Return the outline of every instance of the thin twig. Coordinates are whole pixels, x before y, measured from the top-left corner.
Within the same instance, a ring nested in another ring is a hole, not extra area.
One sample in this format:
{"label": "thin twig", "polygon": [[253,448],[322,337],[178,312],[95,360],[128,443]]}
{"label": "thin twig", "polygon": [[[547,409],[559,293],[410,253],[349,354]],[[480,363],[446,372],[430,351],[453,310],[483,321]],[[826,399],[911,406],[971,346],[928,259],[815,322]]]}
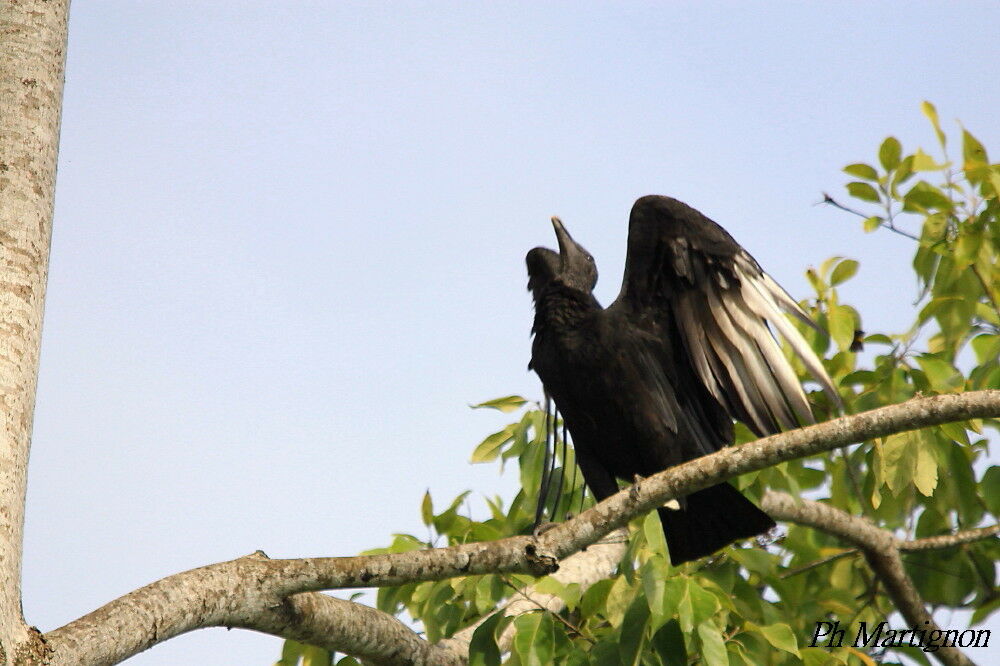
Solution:
{"label": "thin twig", "polygon": [[[824,192],[822,203],[831,205],[839,209],[866,219],[870,217],[861,212],[848,207],[833,199],[829,194]],[[891,219],[880,221],[879,226],[910,239],[916,241],[920,241],[919,237],[911,233],[898,228],[894,224]]]}
{"label": "thin twig", "polygon": [[804,573],[813,569],[833,562],[848,556],[857,555],[858,549],[848,549],[835,554],[812,562],[795,569],[784,572],[779,578],[786,579]]}
{"label": "thin twig", "polygon": [[560,613],[552,611],[543,603],[532,598],[528,591],[534,586],[528,587],[518,587],[505,575],[500,575],[501,580],[507,585],[513,589],[516,595],[537,607],[536,610],[549,613],[563,624],[570,630],[591,643],[592,645],[596,643],[594,639],[586,635],[581,629],[562,617]]}
{"label": "thin twig", "polygon": [[976,277],[979,281],[988,300],[991,304],[999,320],[1000,318],[1000,306],[993,292],[993,290],[989,285],[975,263],[972,263],[970,267]]}

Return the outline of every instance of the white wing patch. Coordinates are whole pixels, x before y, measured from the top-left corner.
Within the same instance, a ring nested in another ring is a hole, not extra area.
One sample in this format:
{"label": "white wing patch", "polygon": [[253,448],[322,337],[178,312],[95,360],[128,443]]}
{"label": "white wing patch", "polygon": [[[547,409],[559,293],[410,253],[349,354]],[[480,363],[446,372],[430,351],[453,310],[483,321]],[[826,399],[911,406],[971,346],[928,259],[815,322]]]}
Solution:
{"label": "white wing patch", "polygon": [[805,339],[784,315],[785,311],[799,319],[814,325],[797,303],[744,252],[735,257],[733,268],[739,284],[733,284],[719,272],[678,299],[679,325],[683,330],[695,369],[710,392],[735,416],[759,433],[769,433],[815,422],[805,394],[772,329],[780,333],[833,402],[839,405],[840,399],[822,364]]}

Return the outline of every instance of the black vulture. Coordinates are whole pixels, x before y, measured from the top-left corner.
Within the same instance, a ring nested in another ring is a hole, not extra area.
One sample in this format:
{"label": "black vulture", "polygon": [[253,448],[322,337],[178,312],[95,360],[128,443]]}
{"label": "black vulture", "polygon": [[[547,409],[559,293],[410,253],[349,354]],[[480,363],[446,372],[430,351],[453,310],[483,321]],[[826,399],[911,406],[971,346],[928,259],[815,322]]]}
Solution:
{"label": "black vulture", "polygon": [[[634,203],[630,217],[626,266],[621,291],[612,305],[603,309],[592,293],[599,276],[592,256],[573,240],[557,217],[552,219],[560,250],[533,248],[526,258],[535,311],[531,364],[568,427],[585,482],[598,501],[618,491],[617,478],[628,482],[718,450],[734,441],[733,419],[742,421],[759,437],[814,421],[806,395],[771,329],[781,334],[835,405],[840,400],[822,364],[799,332],[784,316],[785,311],[812,326],[816,326],[796,303],[723,228],[685,203],[663,196],[644,196]],[[737,540],[761,534],[775,526],[773,520],[727,482],[694,493],[679,500],[679,509],[659,508],[671,559],[674,565],[704,557]]]}

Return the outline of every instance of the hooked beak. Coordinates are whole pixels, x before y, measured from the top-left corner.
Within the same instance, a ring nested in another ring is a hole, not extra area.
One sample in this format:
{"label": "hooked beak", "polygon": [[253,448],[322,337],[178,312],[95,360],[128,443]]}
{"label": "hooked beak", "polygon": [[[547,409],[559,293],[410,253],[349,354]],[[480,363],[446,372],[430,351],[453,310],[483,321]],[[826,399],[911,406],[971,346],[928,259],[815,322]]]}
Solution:
{"label": "hooked beak", "polygon": [[552,216],[551,220],[557,239],[561,257],[566,257],[568,253],[572,251],[571,248],[575,248],[575,243],[572,238],[566,230],[561,221],[557,216]]}

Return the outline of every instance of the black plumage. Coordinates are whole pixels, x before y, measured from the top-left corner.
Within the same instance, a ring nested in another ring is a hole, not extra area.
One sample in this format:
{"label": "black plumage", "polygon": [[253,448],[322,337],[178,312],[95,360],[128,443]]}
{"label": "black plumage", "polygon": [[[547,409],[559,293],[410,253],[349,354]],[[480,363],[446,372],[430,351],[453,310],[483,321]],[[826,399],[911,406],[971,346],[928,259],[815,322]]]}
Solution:
{"label": "black plumage", "polygon": [[[724,229],[694,209],[667,196],[640,197],[631,210],[625,275],[619,297],[605,310],[592,295],[598,273],[592,256],[572,239],[559,220],[552,218],[560,249],[533,248],[526,257],[535,310],[531,367],[538,374],[572,435],[577,460],[589,488],[599,500],[618,491],[617,479],[628,481],[719,450],[733,441],[733,419],[743,421],[758,437],[814,421],[806,396],[769,326],[783,336],[833,402],[840,401],[821,363],[796,329],[784,317],[783,310],[814,326],[797,304]],[[761,534],[774,526],[773,520],[726,482],[691,494],[680,501],[680,509],[659,509],[672,561],[675,565],[707,555],[739,539]]]}

